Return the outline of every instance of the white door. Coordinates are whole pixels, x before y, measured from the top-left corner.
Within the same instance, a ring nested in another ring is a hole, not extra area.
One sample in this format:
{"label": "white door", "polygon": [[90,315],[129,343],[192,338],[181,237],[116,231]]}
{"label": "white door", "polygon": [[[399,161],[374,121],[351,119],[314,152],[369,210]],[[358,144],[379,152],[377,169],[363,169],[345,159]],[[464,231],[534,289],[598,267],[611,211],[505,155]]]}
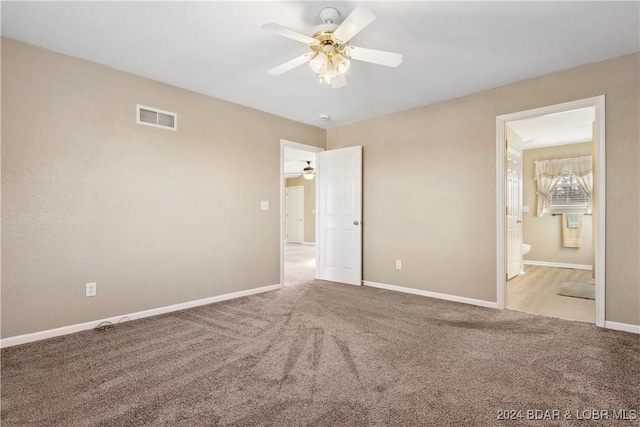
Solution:
{"label": "white door", "polygon": [[304,239],[304,187],[300,186],[296,186],[294,187],[288,187],[286,191],[287,217],[286,215],[287,227],[287,243],[303,243]]}
{"label": "white door", "polygon": [[319,279],[355,285],[362,285],[362,146],[325,151],[317,154],[317,256],[317,273]]}
{"label": "white door", "polygon": [[519,274],[520,270],[521,249],[520,234],[520,192],[519,177],[520,153],[508,147],[506,168],[507,172],[506,185],[506,250],[507,259],[506,261],[507,269],[507,281]]}

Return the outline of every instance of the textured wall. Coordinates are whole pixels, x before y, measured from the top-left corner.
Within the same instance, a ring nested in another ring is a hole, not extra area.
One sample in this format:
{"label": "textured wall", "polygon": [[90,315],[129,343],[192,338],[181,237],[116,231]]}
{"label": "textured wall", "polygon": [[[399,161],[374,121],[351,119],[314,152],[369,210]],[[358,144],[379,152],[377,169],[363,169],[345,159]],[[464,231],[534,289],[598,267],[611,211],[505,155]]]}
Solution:
{"label": "textured wall", "polygon": [[[326,131],[285,119],[7,39],[2,39],[2,338],[279,283],[279,258],[280,138],[323,147]],[[135,124],[136,103],[178,113],[177,132]],[[84,297],[85,282],[98,282],[97,297]],[[260,211],[260,200],[271,201],[270,211]]]}
{"label": "textured wall", "polygon": [[584,215],[581,232],[581,248],[566,248],[562,246],[562,217],[549,214],[540,217],[536,217],[537,207],[535,172],[534,161],[588,156],[592,155],[593,143],[582,143],[523,150],[523,205],[528,205],[530,210],[522,214],[523,226],[523,242],[532,245],[530,253],[524,256],[525,260],[589,265],[593,265],[592,216]]}
{"label": "textured wall", "polygon": [[[323,147],[326,131],[2,38],[2,338],[278,283],[279,279],[279,179],[280,138]],[[495,302],[495,119],[497,115],[603,94],[607,95],[607,201],[606,320],[640,324],[640,173],[639,130],[640,56],[635,54],[327,131],[328,148],[364,145],[364,279]],[[134,124],[135,105],[139,103],[179,113],[177,133]],[[84,298],[84,283],[98,282],[98,297]],[[271,200],[271,211],[259,210],[259,200]],[[242,171],[249,167],[262,177],[258,182]],[[394,270],[395,259],[403,259],[403,270]]]}
{"label": "textured wall", "polygon": [[[606,320],[638,325],[640,321],[640,278],[638,264],[640,257],[640,203],[639,180],[640,55],[634,54],[513,84],[467,96],[329,130],[327,136],[327,149],[358,145],[364,146],[364,278],[368,280],[496,302],[496,207],[495,123],[499,115],[606,94],[607,237],[606,246]],[[403,270],[394,269],[394,259],[403,259]]]}

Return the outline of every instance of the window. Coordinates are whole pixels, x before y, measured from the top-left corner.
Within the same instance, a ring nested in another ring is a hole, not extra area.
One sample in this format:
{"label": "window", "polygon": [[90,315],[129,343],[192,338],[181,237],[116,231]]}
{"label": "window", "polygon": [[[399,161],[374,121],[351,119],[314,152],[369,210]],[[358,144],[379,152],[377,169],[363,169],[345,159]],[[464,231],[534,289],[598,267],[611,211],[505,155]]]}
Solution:
{"label": "window", "polygon": [[563,174],[559,179],[553,191],[548,196],[548,205],[551,212],[555,213],[576,212],[580,212],[587,209],[590,201],[589,196],[578,183],[575,174]]}
{"label": "window", "polygon": [[591,213],[591,196],[593,188],[592,156],[586,156],[577,158],[558,159],[535,161],[535,172],[537,200],[537,216],[541,217],[546,213]]}

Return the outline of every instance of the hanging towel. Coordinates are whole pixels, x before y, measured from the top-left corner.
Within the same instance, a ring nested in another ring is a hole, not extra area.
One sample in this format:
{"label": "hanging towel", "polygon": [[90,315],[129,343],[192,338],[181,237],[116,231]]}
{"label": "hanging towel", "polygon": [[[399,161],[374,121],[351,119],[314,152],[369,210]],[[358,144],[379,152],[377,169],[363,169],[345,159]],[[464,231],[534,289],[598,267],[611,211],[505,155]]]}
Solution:
{"label": "hanging towel", "polygon": [[577,229],[579,228],[579,224],[578,215],[580,214],[574,213],[568,213],[566,214],[567,218],[567,227],[571,229]]}
{"label": "hanging towel", "polygon": [[[567,214],[565,212],[562,216],[563,242],[563,247],[570,248],[579,248],[581,245],[581,230],[583,215],[581,214]],[[573,228],[569,226],[572,222],[569,217],[571,215],[576,215],[577,227]]]}

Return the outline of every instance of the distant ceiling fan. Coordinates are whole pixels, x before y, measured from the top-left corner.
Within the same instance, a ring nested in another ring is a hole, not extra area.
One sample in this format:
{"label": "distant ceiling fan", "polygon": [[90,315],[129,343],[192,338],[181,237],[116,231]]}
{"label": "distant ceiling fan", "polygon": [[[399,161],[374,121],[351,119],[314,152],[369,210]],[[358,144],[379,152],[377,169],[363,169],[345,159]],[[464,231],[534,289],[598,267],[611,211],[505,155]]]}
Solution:
{"label": "distant ceiling fan", "polygon": [[370,10],[360,7],[356,8],[339,26],[335,23],[339,16],[338,10],[330,6],[321,10],[319,15],[324,24],[317,26],[312,36],[308,36],[274,23],[265,24],[261,28],[306,44],[310,47],[311,51],[269,70],[268,74],[276,76],[308,62],[312,70],[318,74],[321,82],[325,82],[335,88],[346,86],[345,72],[349,69],[351,59],[392,67],[396,67],[402,63],[402,55],[395,53],[357,47],[349,45],[349,41],[376,18]]}

